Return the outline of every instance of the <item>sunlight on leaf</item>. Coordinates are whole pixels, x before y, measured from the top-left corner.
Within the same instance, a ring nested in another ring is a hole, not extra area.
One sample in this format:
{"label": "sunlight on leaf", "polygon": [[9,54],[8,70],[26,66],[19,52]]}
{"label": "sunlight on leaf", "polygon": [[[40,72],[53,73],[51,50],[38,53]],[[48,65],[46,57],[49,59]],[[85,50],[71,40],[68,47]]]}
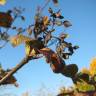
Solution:
{"label": "sunlight on leaf", "polygon": [[44,26],[46,26],[48,24],[48,20],[49,21],[47,16],[44,16],[43,19]]}
{"label": "sunlight on leaf", "polygon": [[30,48],[32,47],[28,44],[26,44],[25,47],[25,52],[27,56],[36,56],[36,50],[34,48]]}
{"label": "sunlight on leaf", "polygon": [[80,71],[83,73],[90,75],[90,71],[86,68],[84,68]]}
{"label": "sunlight on leaf", "polygon": [[90,73],[92,76],[96,75],[96,58],[93,58],[90,64],[90,69],[89,67]]}
{"label": "sunlight on leaf", "polygon": [[6,2],[6,0],[0,0],[0,5],[4,5]]}
{"label": "sunlight on leaf", "polygon": [[28,37],[23,35],[17,35],[12,37],[11,36],[10,41],[13,47],[15,47],[21,44],[21,43],[25,43],[26,41],[30,41],[32,39]]}
{"label": "sunlight on leaf", "polygon": [[44,48],[43,42],[38,40],[33,40],[35,39],[28,41],[25,42],[25,51],[27,56],[35,56],[39,54],[38,51],[39,50],[43,48]]}
{"label": "sunlight on leaf", "polygon": [[74,86],[77,88],[78,88],[78,90],[83,92],[90,91],[94,91],[95,90],[94,86],[87,83],[82,80],[82,82],[76,82],[78,83]]}

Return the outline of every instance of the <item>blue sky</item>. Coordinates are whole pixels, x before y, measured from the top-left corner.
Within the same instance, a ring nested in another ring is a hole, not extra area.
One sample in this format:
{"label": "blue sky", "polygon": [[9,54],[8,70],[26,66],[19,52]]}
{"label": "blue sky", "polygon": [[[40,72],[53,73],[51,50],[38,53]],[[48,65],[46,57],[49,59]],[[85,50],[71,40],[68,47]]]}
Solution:
{"label": "blue sky", "polygon": [[[75,63],[78,65],[79,69],[82,69],[84,67],[88,67],[91,59],[96,56],[96,13],[96,0],[59,0],[59,6],[55,7],[54,6],[52,2],[51,3],[50,1],[49,8],[50,6],[56,10],[57,9],[61,9],[63,14],[65,18],[71,22],[73,26],[66,30],[66,33],[69,33],[70,37],[65,41],[71,42],[75,45],[76,44],[80,46],[80,47],[67,62],[68,63]],[[63,76],[59,74],[55,74],[51,71],[50,67],[44,60],[44,58],[43,57],[42,59],[31,61],[15,74],[15,75],[17,78],[19,85],[20,85],[19,88],[8,86],[8,88],[3,88],[2,90],[6,93],[11,93],[11,92],[15,94],[21,94],[26,91],[30,89],[33,93],[34,92],[39,89],[42,85],[44,85],[55,92],[61,86],[68,86],[72,85],[72,81],[70,79]],[[7,0],[7,2],[4,6],[0,6],[0,11],[5,11],[9,9],[18,6],[16,7],[22,6],[20,7],[26,8],[26,10],[24,14],[26,17],[26,21],[24,22],[20,22],[22,21],[18,20],[15,22],[16,25],[25,27],[29,25],[29,24],[33,22],[36,8],[39,4],[40,6],[45,5],[42,3],[46,0]],[[5,69],[7,68],[11,68],[13,67],[20,62],[20,61],[25,55],[24,46],[22,45],[16,48],[14,48],[9,44],[7,44],[7,46],[0,50],[0,61]],[[42,14],[48,15],[47,14],[47,8],[49,7],[46,7],[46,8]],[[62,31],[63,32],[65,30],[58,29],[57,33]],[[4,94],[1,92],[0,92],[0,94]],[[11,30],[10,34],[12,32]]]}

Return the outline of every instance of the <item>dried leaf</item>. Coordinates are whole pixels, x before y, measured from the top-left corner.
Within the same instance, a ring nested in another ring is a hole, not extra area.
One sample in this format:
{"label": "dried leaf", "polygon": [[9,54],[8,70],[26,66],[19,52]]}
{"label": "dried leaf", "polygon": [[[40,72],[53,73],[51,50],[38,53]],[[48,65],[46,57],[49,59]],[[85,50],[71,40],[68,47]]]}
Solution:
{"label": "dried leaf", "polygon": [[13,19],[11,15],[3,12],[0,12],[0,26],[3,27],[7,28],[11,27],[11,26]]}
{"label": "dried leaf", "polygon": [[83,73],[81,72],[77,74],[77,77],[78,81],[82,82],[82,80],[86,82],[89,82],[89,74]]}
{"label": "dried leaf", "polygon": [[[18,86],[19,85],[15,82],[17,81],[15,77],[13,76],[11,76],[0,85],[14,84],[17,88]],[[0,72],[0,80],[6,75],[7,75],[9,71],[12,71],[10,70],[6,70],[6,71],[3,69],[1,69]]]}
{"label": "dried leaf", "polygon": [[59,57],[58,56],[55,52],[48,48],[44,48],[40,50],[40,53],[44,55],[46,59],[46,62],[49,63],[50,63],[51,69],[54,71],[52,72],[59,73],[62,71],[62,67],[63,68],[65,63],[63,62],[62,64],[62,59]]}
{"label": "dried leaf", "polygon": [[67,20],[66,19],[63,23],[65,27],[69,27],[73,25]]}
{"label": "dried leaf", "polygon": [[78,68],[76,64],[69,64],[71,65],[66,65],[63,71],[62,70],[62,74],[68,77],[69,77],[73,78],[76,74],[78,72]]}

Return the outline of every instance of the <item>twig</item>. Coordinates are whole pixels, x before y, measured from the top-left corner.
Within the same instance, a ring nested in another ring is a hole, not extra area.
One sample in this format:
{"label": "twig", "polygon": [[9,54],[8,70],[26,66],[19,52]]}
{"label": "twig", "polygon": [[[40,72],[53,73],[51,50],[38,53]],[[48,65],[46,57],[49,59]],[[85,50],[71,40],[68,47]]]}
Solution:
{"label": "twig", "polygon": [[28,63],[28,61],[29,61],[33,58],[26,56],[27,57],[23,58],[21,62],[15,67],[6,75],[0,80],[0,84],[1,86],[4,81],[5,81],[11,76],[24,66],[24,65]]}

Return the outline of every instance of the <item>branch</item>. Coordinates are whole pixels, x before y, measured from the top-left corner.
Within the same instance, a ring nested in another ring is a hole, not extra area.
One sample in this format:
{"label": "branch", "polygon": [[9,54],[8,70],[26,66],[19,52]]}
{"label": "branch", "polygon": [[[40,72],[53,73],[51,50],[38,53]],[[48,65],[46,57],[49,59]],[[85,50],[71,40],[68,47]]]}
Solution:
{"label": "branch", "polygon": [[68,96],[66,95],[71,96],[96,96],[96,91],[83,92],[76,92],[72,91],[74,92],[63,93],[56,95],[59,96]]}
{"label": "branch", "polygon": [[73,93],[74,95],[74,91],[70,91],[72,92],[61,93],[56,96],[66,96],[66,95],[70,96],[74,96]]}
{"label": "branch", "polygon": [[15,66],[9,73],[8,71],[8,74],[3,77],[0,81],[0,85],[1,85],[11,76],[24,66],[24,65],[28,63],[28,61],[32,59],[31,57],[25,56],[27,57],[23,58],[21,62],[17,65],[16,64],[16,68]]}

